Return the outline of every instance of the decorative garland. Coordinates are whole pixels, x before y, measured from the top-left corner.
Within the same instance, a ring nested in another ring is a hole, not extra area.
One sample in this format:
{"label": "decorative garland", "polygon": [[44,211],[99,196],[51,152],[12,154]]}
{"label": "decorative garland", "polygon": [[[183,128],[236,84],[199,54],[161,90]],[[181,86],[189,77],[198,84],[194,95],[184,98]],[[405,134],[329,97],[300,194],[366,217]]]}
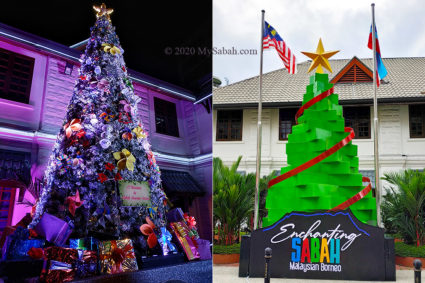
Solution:
{"label": "decorative garland", "polygon": [[[269,181],[268,186],[269,188],[274,185],[279,183],[309,168],[323,160],[336,152],[346,145],[354,138],[355,134],[353,129],[345,126],[344,131],[347,133],[349,133],[348,136],[327,150],[310,160],[283,174]],[[343,210],[347,208],[367,195],[371,190],[370,178],[363,177],[361,181],[369,183],[364,189],[347,200],[335,207],[329,210],[334,211],[339,210]],[[301,107],[297,112],[295,118],[297,125],[298,123],[298,118],[302,115],[305,110],[309,108],[316,103],[333,94],[333,87],[328,90],[324,92],[310,100]]]}

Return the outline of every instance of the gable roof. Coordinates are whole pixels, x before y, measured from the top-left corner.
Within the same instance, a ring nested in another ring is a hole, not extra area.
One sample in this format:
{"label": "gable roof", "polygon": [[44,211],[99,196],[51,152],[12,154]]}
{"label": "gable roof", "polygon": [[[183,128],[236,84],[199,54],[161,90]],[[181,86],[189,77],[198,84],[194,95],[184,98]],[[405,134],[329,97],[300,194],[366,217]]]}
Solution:
{"label": "gable roof", "polygon": [[368,82],[373,82],[373,71],[365,65],[355,56],[351,60],[345,67],[340,70],[340,72],[335,75],[330,81],[332,83],[345,83]]}
{"label": "gable roof", "polygon": [[[425,57],[411,57],[407,58],[387,58],[382,60],[388,71],[388,75],[385,77],[377,91],[378,101],[381,102],[425,101]],[[289,105],[300,105],[311,75],[307,71],[311,61],[305,61],[297,65],[298,71],[296,75],[289,75],[285,69],[281,69],[267,73],[263,75],[263,105],[266,107]],[[257,76],[224,87],[220,87],[213,90],[213,101],[214,107],[255,107],[258,103],[258,85],[259,77]],[[367,82],[365,83],[341,83],[335,84],[334,91],[339,95],[339,99],[342,104],[353,103],[371,103],[373,96],[373,82]],[[334,60],[329,60],[335,74],[339,74],[353,59],[336,59]],[[373,68],[373,59],[369,58],[365,59],[357,59],[371,71]],[[328,79],[332,80],[337,75],[330,74]]]}

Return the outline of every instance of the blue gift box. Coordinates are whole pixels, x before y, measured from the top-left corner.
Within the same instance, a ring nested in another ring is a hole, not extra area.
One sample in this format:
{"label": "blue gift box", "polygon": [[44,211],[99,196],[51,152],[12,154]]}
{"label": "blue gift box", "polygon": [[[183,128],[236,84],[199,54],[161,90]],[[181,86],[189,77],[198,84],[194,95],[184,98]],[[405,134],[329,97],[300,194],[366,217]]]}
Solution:
{"label": "blue gift box", "polygon": [[98,246],[99,240],[95,238],[91,237],[85,237],[87,238],[69,239],[69,248],[76,249],[85,250],[96,251],[97,253],[98,249]]}
{"label": "blue gift box", "polygon": [[2,260],[9,260],[28,259],[29,257],[27,253],[32,247],[39,248],[44,247],[45,243],[45,239],[29,239],[30,235],[29,230],[22,227],[17,227],[15,231],[10,235],[6,237],[5,243],[2,250]]}
{"label": "blue gift box", "polygon": [[12,237],[8,236],[5,244],[3,248],[3,253],[2,260],[9,260],[28,259],[29,257],[27,253],[32,247],[37,248],[43,248],[45,244],[45,240],[41,239],[30,239],[24,240],[18,239],[13,239]]}

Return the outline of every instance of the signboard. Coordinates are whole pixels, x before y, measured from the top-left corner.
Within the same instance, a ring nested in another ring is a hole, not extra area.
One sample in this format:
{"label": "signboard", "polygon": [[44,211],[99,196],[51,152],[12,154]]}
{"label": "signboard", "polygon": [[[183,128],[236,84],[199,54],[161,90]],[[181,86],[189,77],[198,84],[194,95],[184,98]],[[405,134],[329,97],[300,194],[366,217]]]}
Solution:
{"label": "signboard", "polygon": [[249,277],[264,277],[264,271],[264,260],[264,251],[266,247],[272,248],[272,256],[270,264],[271,277],[288,278],[323,279],[357,280],[374,281],[395,280],[395,269],[393,245],[388,245],[388,241],[384,237],[384,229],[362,223],[348,209],[347,211],[306,213],[302,212],[294,212],[287,214],[273,225],[253,231],[249,243]]}
{"label": "signboard", "polygon": [[120,197],[122,202],[122,206],[151,206],[150,192],[150,188],[148,182],[141,182],[123,181],[119,181],[119,187]]}

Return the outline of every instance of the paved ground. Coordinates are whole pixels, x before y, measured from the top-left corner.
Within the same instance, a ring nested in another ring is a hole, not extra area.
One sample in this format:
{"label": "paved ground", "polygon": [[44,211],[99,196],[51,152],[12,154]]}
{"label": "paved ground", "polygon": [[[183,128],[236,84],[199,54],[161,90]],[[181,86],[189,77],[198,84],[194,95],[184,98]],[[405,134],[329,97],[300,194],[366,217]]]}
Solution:
{"label": "paved ground", "polygon": [[[264,283],[264,279],[258,278],[238,278],[238,265],[218,265],[214,264],[213,267],[213,282],[216,283]],[[338,283],[347,282],[354,282],[358,283],[361,281],[352,281],[330,280],[318,280],[296,279],[278,279],[272,278],[270,283],[286,282],[293,283],[308,283],[317,282],[321,283],[332,282]],[[400,282],[413,283],[414,281],[413,277],[414,271],[406,269],[396,269],[396,282]],[[422,273],[422,278],[425,283],[425,269]],[[381,282],[379,281],[375,281],[376,283]]]}

